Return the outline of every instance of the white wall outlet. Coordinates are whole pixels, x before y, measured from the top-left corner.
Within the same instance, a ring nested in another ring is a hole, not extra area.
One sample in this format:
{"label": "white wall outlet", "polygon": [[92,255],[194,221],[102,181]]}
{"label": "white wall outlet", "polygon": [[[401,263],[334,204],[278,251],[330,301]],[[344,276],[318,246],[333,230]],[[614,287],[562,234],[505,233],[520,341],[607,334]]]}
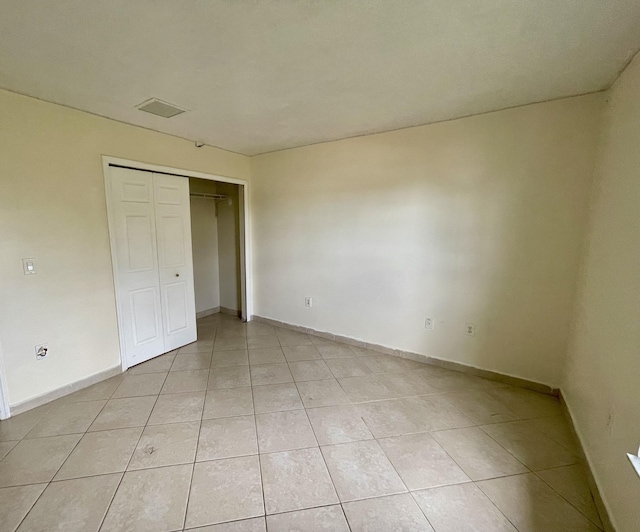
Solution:
{"label": "white wall outlet", "polygon": [[305,303],[305,307],[312,307],[312,297],[308,297],[308,296],[304,298]]}
{"label": "white wall outlet", "polygon": [[23,258],[22,260],[24,275],[31,275],[36,274],[36,270],[35,259],[33,258]]}
{"label": "white wall outlet", "polygon": [[473,323],[467,323],[465,329],[465,334],[469,336],[475,336],[476,330],[476,325]]}
{"label": "white wall outlet", "polygon": [[427,317],[424,322],[424,328],[428,330],[433,330],[434,328],[435,319]]}
{"label": "white wall outlet", "polygon": [[48,355],[48,345],[46,344],[40,344],[35,346],[36,359],[39,360],[46,358]]}

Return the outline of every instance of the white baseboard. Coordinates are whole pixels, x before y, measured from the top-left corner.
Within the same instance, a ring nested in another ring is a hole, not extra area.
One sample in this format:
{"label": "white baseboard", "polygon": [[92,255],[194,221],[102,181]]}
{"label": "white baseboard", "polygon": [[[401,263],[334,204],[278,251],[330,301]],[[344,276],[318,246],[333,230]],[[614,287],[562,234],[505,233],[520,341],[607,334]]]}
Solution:
{"label": "white baseboard", "polygon": [[221,312],[221,308],[222,307],[218,306],[213,308],[202,311],[196,313],[196,318],[198,319],[203,318],[210,315],[216,314]]}
{"label": "white baseboard", "polygon": [[82,389],[122,373],[122,368],[120,364],[118,365],[74,382],[57,389],[45,393],[18,403],[10,405],[10,414],[13,416],[27,411]]}

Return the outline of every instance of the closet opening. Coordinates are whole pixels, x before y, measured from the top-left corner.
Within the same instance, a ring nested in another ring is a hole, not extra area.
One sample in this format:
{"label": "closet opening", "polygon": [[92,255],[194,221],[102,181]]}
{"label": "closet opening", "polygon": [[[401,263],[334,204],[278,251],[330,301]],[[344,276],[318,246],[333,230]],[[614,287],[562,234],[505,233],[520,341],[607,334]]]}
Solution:
{"label": "closet opening", "polygon": [[246,321],[246,285],[244,251],[244,233],[243,229],[244,209],[242,198],[243,189],[240,185],[196,178],[189,178],[192,244],[196,313],[197,319],[220,312],[236,316]]}

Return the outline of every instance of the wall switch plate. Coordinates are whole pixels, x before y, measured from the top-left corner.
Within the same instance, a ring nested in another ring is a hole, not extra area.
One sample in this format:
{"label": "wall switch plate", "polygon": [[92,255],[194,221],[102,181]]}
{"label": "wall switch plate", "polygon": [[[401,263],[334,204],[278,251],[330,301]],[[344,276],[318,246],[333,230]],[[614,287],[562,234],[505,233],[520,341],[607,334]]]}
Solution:
{"label": "wall switch plate", "polygon": [[34,258],[23,258],[22,260],[23,266],[23,270],[25,275],[32,275],[36,273],[35,260]]}
{"label": "wall switch plate", "polygon": [[465,330],[465,334],[469,336],[475,336],[476,329],[476,325],[472,323],[467,323],[466,326]]}
{"label": "wall switch plate", "polygon": [[433,330],[434,328],[434,319],[432,318],[425,318],[424,324],[424,328],[428,330]]}
{"label": "wall switch plate", "polygon": [[312,297],[305,297],[305,307],[312,307]]}
{"label": "wall switch plate", "polygon": [[39,360],[46,358],[48,355],[48,345],[46,344],[40,344],[35,346],[36,359]]}

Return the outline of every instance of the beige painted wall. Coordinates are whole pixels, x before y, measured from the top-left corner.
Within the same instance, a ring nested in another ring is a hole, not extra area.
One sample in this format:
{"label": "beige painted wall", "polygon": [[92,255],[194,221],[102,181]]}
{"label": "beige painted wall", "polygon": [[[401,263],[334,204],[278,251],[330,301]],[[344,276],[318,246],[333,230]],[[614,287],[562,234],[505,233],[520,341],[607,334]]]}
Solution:
{"label": "beige painted wall", "polygon": [[[120,364],[101,154],[245,179],[249,178],[250,164],[246,157],[210,147],[196,148],[192,142],[120,123],[5,91],[0,92],[0,327],[10,404],[17,404]],[[22,275],[22,257],[36,257],[38,273],[32,276]],[[47,342],[49,346],[49,360],[35,361],[34,345]]]}
{"label": "beige painted wall", "polygon": [[640,443],[640,395],[638,391],[640,375],[640,237],[640,58],[638,55],[607,94],[601,153],[596,175],[596,180],[575,319],[566,372],[562,388],[586,452],[617,529],[621,532],[640,530],[640,481],[626,457],[626,452],[636,452]]}
{"label": "beige painted wall", "polygon": [[[459,120],[277,152],[252,158],[252,223],[255,314],[522,377],[558,386],[564,361],[599,124],[602,96],[598,94],[517,108]],[[437,320],[433,332],[423,329],[425,316]],[[465,323],[476,323],[476,336],[465,336]],[[304,296],[313,296],[313,308],[304,308]]]}
{"label": "beige painted wall", "polygon": [[196,304],[196,312],[206,311],[220,306],[220,289],[218,255],[218,230],[215,201],[211,199],[192,197],[190,202],[191,206],[191,218],[195,300]]}

